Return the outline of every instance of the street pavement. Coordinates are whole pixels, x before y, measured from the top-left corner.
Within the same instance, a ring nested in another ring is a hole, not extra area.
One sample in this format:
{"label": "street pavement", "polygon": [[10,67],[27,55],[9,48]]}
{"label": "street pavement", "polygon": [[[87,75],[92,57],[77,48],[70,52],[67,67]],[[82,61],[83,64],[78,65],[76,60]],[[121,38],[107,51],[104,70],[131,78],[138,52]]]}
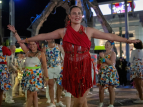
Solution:
{"label": "street pavement", "polygon": [[[135,89],[131,88],[128,89],[127,87],[127,89],[123,88],[118,88],[114,90],[117,92],[116,93],[116,97],[114,107],[143,107],[143,104],[135,104],[132,102],[138,99],[137,91]],[[88,106],[89,107],[97,107],[99,103],[99,99],[98,88],[94,88],[92,94],[87,96]],[[2,106],[3,107],[24,107],[25,103],[25,99],[24,96],[16,96],[15,98],[14,96],[15,103],[13,104],[8,104],[3,101]],[[38,100],[39,106],[40,107],[48,107],[48,104],[46,102],[47,98],[46,100],[45,92],[40,92],[38,96],[40,99]],[[105,94],[104,105],[104,107],[108,107],[109,103],[109,94]],[[65,103],[64,100],[65,102],[65,98],[63,98],[65,97],[61,98],[62,102]],[[74,98],[72,98],[72,103],[73,105]]]}

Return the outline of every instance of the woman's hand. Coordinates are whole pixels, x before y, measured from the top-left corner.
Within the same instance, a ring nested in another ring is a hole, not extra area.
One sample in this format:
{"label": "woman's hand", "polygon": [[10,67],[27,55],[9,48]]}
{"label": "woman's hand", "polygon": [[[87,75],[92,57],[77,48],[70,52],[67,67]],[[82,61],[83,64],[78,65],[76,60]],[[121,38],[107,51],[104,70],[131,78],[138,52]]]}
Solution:
{"label": "woman's hand", "polygon": [[46,77],[44,81],[46,86],[48,85],[48,83],[49,79],[47,78]]}
{"label": "woman's hand", "polygon": [[15,31],[16,33],[15,27],[11,25],[7,25],[8,28],[6,29],[8,29],[14,33]]}
{"label": "woman's hand", "polygon": [[128,39],[126,43],[132,44],[130,43],[137,43],[141,41],[139,40],[132,40]]}
{"label": "woman's hand", "polygon": [[100,52],[99,55],[101,58],[104,58],[104,53],[102,52]]}

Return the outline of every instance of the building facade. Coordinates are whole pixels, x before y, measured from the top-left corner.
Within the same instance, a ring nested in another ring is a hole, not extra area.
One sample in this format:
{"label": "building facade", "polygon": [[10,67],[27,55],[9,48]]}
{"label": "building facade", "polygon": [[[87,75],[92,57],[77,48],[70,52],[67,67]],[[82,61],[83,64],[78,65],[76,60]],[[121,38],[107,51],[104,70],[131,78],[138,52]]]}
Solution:
{"label": "building facade", "polygon": [[[124,1],[122,0],[115,0],[113,3],[112,1],[107,3],[105,2],[101,4],[99,4],[99,6],[105,18],[111,26],[115,34],[119,35],[121,29],[122,33],[122,36],[125,37],[125,16],[124,11],[125,13],[124,5]],[[129,33],[129,39],[139,39],[143,41],[143,6],[140,4],[143,4],[143,0],[135,0],[131,1],[128,1],[128,5],[127,3],[128,9],[128,15]],[[121,56],[120,55],[120,51],[122,51],[122,57],[126,58],[126,44],[124,43],[122,43],[122,50],[120,50],[120,44],[119,42],[115,42],[115,45],[117,49],[117,57]],[[94,15],[95,19],[96,17],[95,28],[103,32],[102,26],[101,25],[97,18],[95,12]],[[102,40],[94,39],[95,46],[101,46],[105,45],[106,40]],[[131,54],[131,50],[134,49],[133,46],[133,44],[130,44],[130,52]]]}

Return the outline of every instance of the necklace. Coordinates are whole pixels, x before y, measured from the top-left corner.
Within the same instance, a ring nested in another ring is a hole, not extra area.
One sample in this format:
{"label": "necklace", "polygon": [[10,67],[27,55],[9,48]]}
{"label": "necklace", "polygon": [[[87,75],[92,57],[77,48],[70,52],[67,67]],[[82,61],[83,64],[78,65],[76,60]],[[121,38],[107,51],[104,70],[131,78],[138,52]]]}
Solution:
{"label": "necklace", "polygon": [[33,52],[31,50],[31,53],[37,53],[39,51]]}
{"label": "necklace", "polygon": [[31,57],[35,56],[38,52],[39,51],[33,52],[32,51],[30,52],[35,55],[29,56]]}

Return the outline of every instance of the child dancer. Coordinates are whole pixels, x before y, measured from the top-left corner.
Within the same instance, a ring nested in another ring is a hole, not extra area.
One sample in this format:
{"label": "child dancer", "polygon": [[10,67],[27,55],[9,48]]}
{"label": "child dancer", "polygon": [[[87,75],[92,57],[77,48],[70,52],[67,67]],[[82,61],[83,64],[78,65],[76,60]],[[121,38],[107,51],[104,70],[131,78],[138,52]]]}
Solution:
{"label": "child dancer", "polygon": [[16,60],[16,66],[19,71],[17,77],[15,79],[15,83],[13,89],[13,96],[15,96],[16,89],[19,84],[19,89],[18,87],[19,91],[19,95],[23,96],[21,95],[23,95],[22,92],[21,81],[23,74],[24,62],[24,58],[22,53],[19,53],[17,59],[16,57],[17,62]]}
{"label": "child dancer", "polygon": [[98,84],[99,86],[99,94],[100,102],[99,107],[103,107],[104,93],[104,88],[107,87],[108,87],[110,98],[110,105],[107,107],[114,107],[113,104],[114,104],[115,96],[115,92],[114,87],[119,85],[119,79],[117,71],[115,67],[116,56],[115,52],[112,51],[112,50],[114,43],[115,42],[108,41],[105,43],[105,47],[106,51],[105,53],[100,53],[99,55],[101,59],[100,58],[101,64],[101,66],[99,72]]}
{"label": "child dancer", "polygon": [[14,103],[14,101],[12,95],[13,88],[14,84],[15,76],[16,78],[16,73],[20,71],[16,68],[15,64],[16,66],[15,59],[15,50],[16,48],[13,44],[12,46],[11,44],[10,49],[12,53],[12,55],[10,56],[8,56],[7,61],[8,63],[7,64],[9,69],[11,81],[11,87],[7,92],[6,90],[6,95],[5,102],[8,103]]}

